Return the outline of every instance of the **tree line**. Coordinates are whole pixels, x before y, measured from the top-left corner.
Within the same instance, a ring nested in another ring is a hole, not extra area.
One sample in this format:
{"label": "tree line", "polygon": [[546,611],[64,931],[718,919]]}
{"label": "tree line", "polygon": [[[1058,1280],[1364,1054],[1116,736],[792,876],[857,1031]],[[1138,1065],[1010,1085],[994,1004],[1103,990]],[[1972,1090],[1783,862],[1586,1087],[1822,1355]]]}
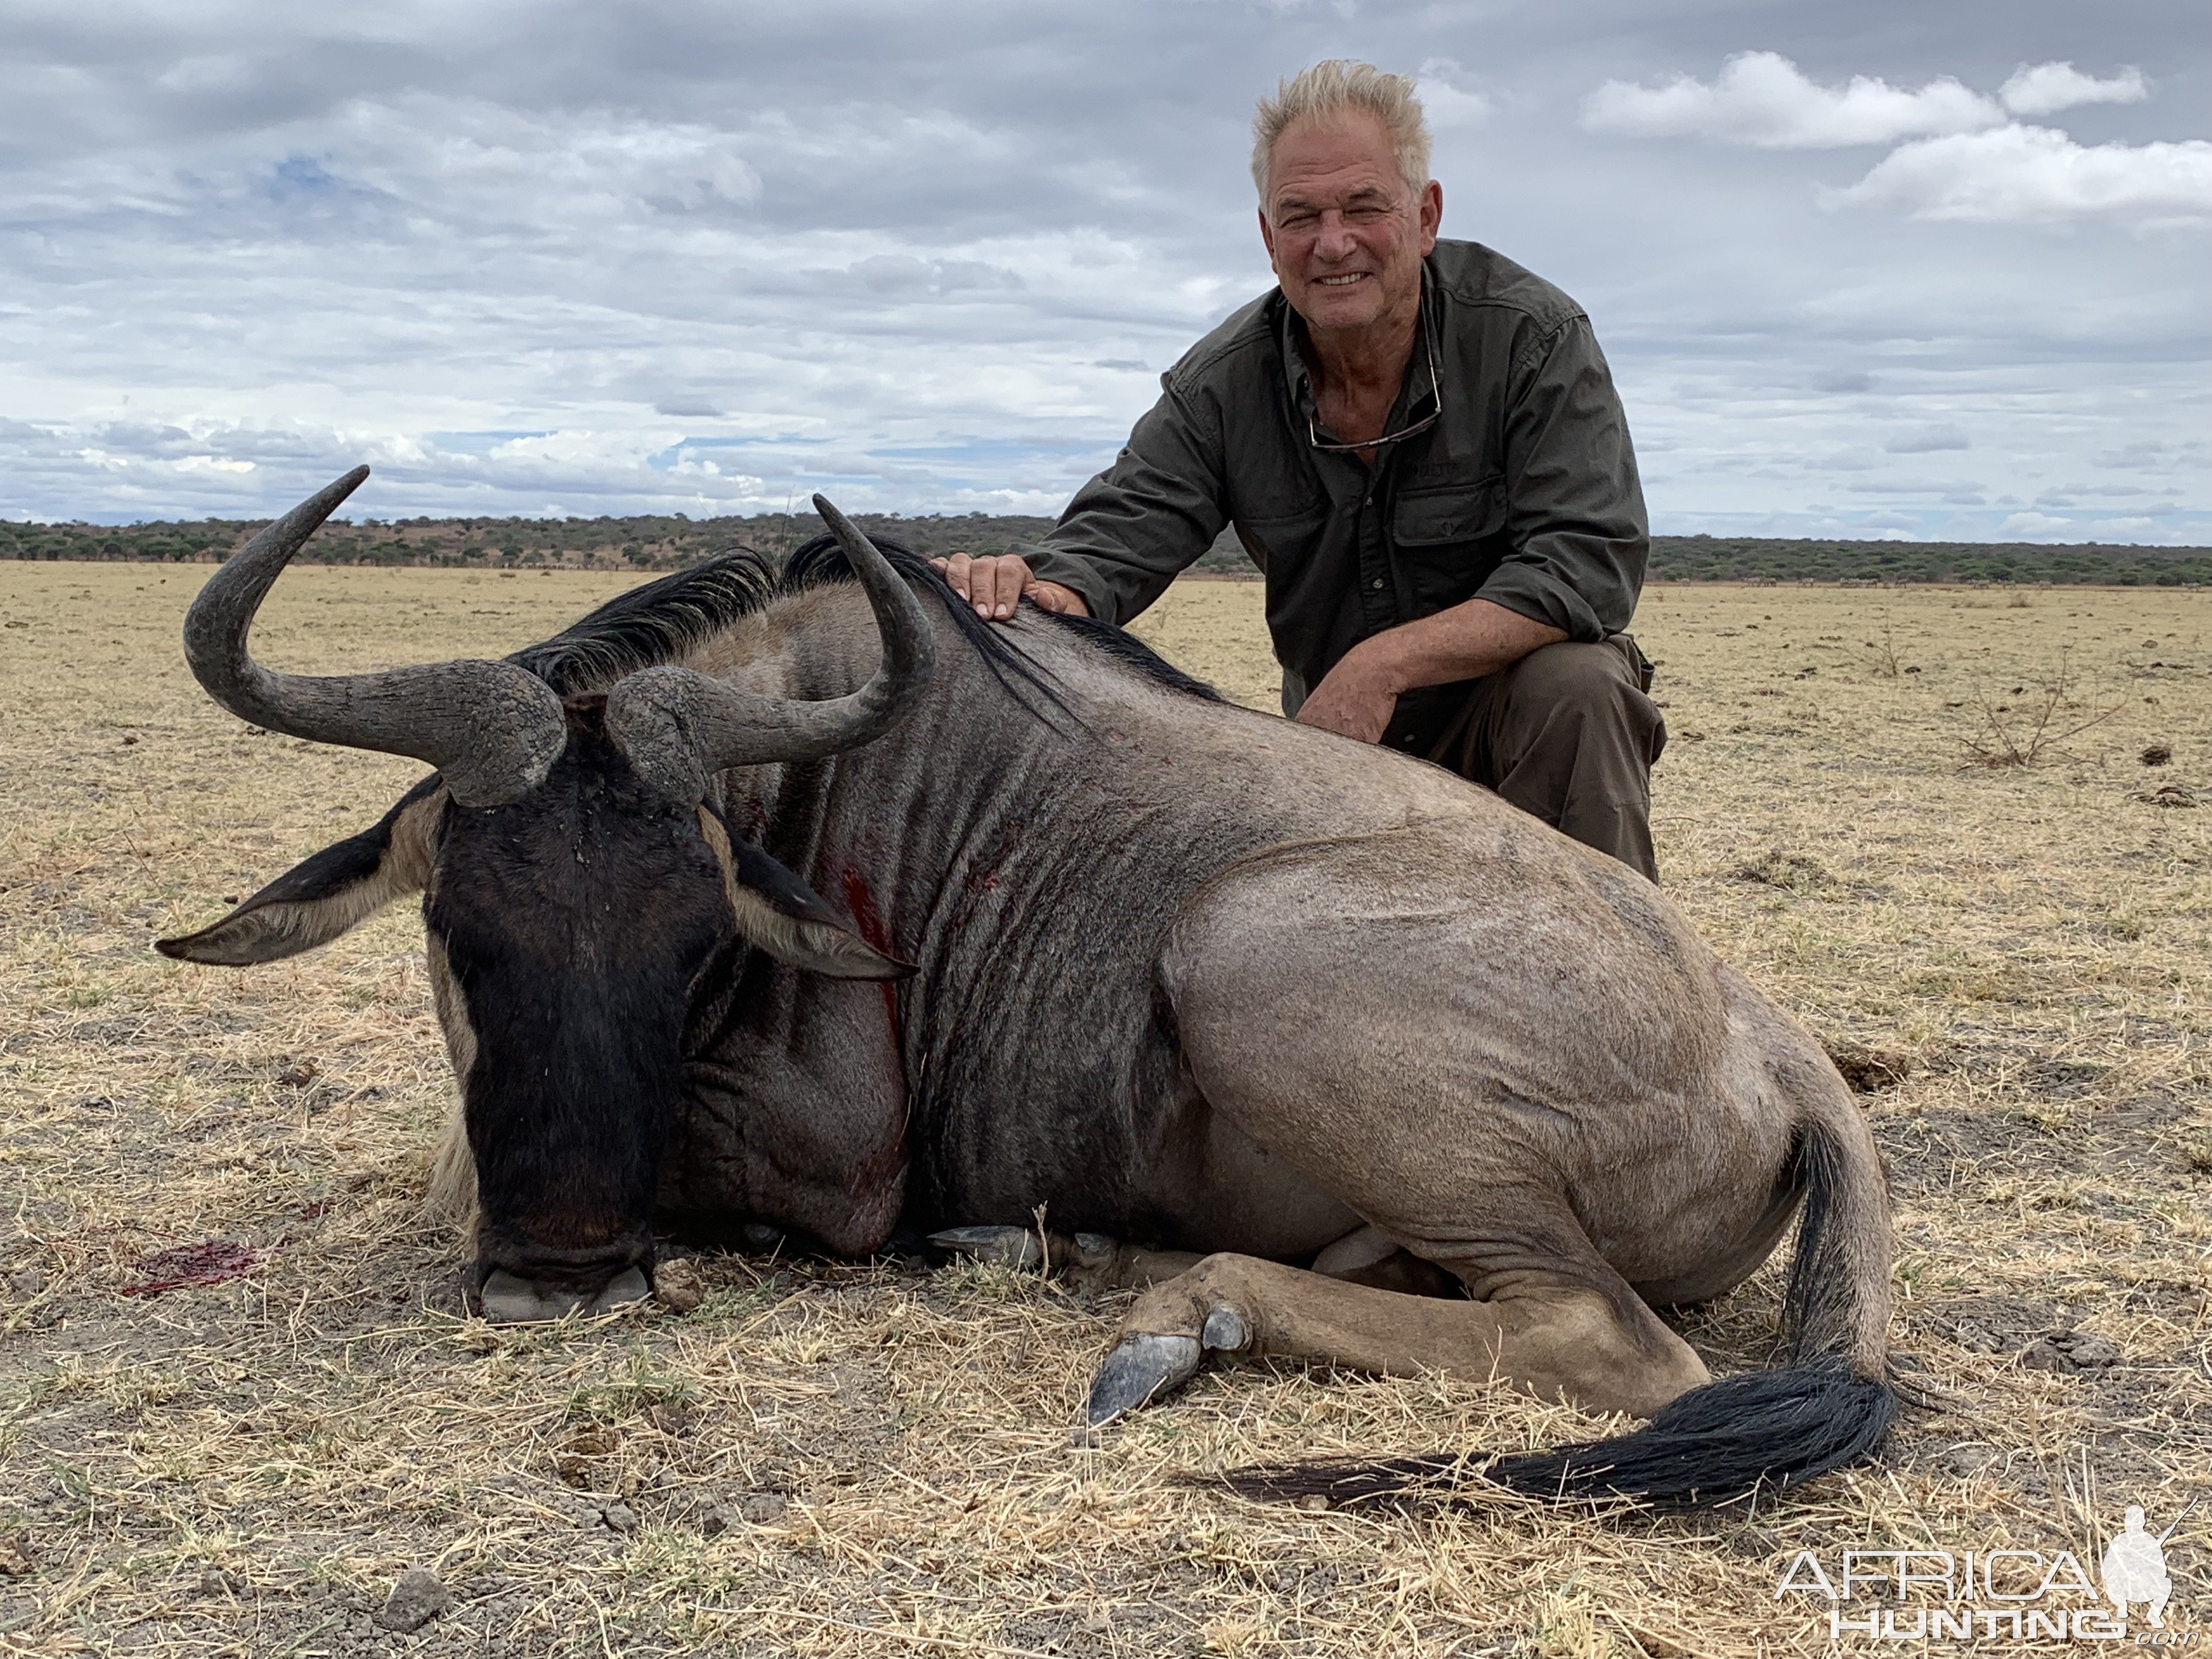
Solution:
{"label": "tree line", "polygon": [[[1659,536],[1653,538],[1649,574],[1656,580],[2148,585],[2176,586],[2212,585],[2212,548]],[[330,521],[299,556],[303,563],[498,568],[531,568],[677,569],[739,545],[785,553],[822,531],[812,514],[783,514],[695,519],[678,514],[617,518],[428,518]],[[0,522],[0,559],[217,563],[267,521],[205,520],[113,526]],[[854,520],[871,536],[895,540],[924,554],[995,552],[1042,535],[1054,521],[1042,516],[858,514]],[[1214,574],[1256,574],[1234,536],[1226,532],[1195,568]]]}

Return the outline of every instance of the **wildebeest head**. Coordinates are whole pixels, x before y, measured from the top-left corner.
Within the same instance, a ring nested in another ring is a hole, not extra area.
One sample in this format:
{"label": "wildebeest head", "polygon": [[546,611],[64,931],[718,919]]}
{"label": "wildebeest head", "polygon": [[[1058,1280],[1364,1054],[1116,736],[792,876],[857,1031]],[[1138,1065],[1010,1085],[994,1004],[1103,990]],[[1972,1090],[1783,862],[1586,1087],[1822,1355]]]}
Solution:
{"label": "wildebeest head", "polygon": [[764,696],[669,664],[628,674],[602,694],[563,697],[514,661],[463,660],[325,678],[276,673],[252,661],[246,638],[260,601],[306,538],[368,474],[359,468],[264,531],[216,572],[192,605],[185,627],[186,657],[204,689],[233,714],[298,738],[417,757],[437,768],[372,829],[319,852],[204,931],[158,942],[164,954],[198,963],[238,966],[282,959],[331,940],[404,894],[422,890],[432,981],[463,1097],[478,1188],[478,1279],[489,1316],[526,1319],[644,1293],[659,1159],[681,1081],[686,1028],[748,944],[796,965],[846,978],[895,978],[909,970],[862,940],[791,872],[731,834],[716,808],[715,775],[731,767],[822,757],[872,740],[899,720],[932,671],[932,637],[913,592],[854,526],[816,497],[869,598],[883,642],[881,666],[858,692],[820,702]]}

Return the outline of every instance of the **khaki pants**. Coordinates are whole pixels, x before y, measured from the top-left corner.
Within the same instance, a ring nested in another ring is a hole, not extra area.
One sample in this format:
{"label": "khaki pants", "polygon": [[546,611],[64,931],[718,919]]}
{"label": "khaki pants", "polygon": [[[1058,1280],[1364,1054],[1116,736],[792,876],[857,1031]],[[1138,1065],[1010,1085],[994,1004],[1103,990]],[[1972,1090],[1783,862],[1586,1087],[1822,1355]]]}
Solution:
{"label": "khaki pants", "polygon": [[1667,742],[1663,717],[1648,696],[1650,670],[1632,636],[1623,632],[1598,643],[1564,641],[1540,647],[1502,672],[1456,686],[1437,688],[1384,734],[1383,743],[1425,755],[1572,837],[1633,867],[1656,883],[1657,872],[1650,828],[1650,772]]}

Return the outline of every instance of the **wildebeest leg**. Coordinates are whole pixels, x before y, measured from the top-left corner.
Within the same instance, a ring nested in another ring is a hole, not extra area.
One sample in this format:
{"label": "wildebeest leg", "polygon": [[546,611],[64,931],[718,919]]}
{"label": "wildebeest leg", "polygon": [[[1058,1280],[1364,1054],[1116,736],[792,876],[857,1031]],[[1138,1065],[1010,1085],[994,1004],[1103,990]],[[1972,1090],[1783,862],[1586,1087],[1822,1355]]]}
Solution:
{"label": "wildebeest leg", "polygon": [[1067,1277],[1090,1290],[1145,1289],[1172,1279],[1191,1269],[1203,1259],[1199,1252],[1154,1249],[1123,1243],[1099,1234],[1082,1233],[1068,1236],[1005,1225],[977,1225],[948,1229],[929,1236],[932,1243],[958,1255],[1019,1269],[1036,1268]]}
{"label": "wildebeest leg", "polygon": [[[955,1255],[1018,1269],[1036,1268],[1066,1277],[1090,1290],[1144,1290],[1181,1276],[1205,1259],[1202,1252],[1152,1249],[1122,1243],[1102,1235],[1085,1232],[1067,1236],[1006,1225],[972,1225],[949,1229],[930,1235],[929,1243]],[[1449,1273],[1407,1252],[1376,1228],[1362,1227],[1328,1245],[1310,1264],[1312,1272],[1343,1281],[1419,1296],[1461,1297],[1465,1289]]]}
{"label": "wildebeest leg", "polygon": [[1094,1378],[1088,1415],[1094,1426],[1136,1408],[1188,1380],[1208,1352],[1305,1358],[1389,1376],[1440,1370],[1474,1379],[1506,1379],[1545,1398],[1559,1398],[1596,1410],[1647,1415],[1710,1376],[1695,1353],[1600,1262],[1573,1273],[1516,1272],[1483,1300],[1450,1301],[1350,1284],[1275,1262],[1227,1253],[1208,1256],[1190,1272],[1145,1294],[1127,1317],[1121,1339]]}

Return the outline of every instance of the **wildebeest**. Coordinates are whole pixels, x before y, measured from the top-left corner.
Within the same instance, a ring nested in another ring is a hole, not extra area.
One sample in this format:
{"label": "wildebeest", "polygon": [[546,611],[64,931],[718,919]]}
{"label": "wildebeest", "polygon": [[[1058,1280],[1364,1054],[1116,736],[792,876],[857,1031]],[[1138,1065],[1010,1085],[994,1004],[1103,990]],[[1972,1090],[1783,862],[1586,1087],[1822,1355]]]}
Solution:
{"label": "wildebeest", "polygon": [[[186,653],[201,684],[231,713],[300,738],[416,757],[437,768],[372,829],[318,853],[209,927],[159,947],[187,961],[240,965],[293,956],[420,890],[432,981],[460,1089],[477,1203],[477,1283],[487,1316],[524,1319],[614,1305],[647,1291],[655,1221],[707,1228],[768,1223],[848,1256],[875,1251],[903,1221],[975,1250],[1018,1243],[1042,1207],[1059,1256],[1099,1280],[1143,1288],[1089,1396],[1097,1424],[1179,1386],[1210,1352],[1303,1357],[1384,1373],[1437,1367],[1653,1419],[1623,1437],[1492,1462],[1487,1478],[1533,1492],[1705,1503],[1790,1485],[1865,1454],[1899,1407],[1886,1376],[1891,1234],[1876,1152],[1841,1079],[1814,1040],[1709,951],[1656,887],[1440,769],[1224,703],[1117,631],[1036,611],[987,628],[912,554],[879,551],[818,497],[833,532],[776,568],[744,553],[647,584],[514,657],[319,679],[269,672],[246,648],[255,609],[304,539],[367,474],[358,469],[266,529],[210,579],[185,623]],[[1654,1310],[1717,1297],[1763,1261],[1796,1215],[1790,1364],[1718,1381]],[[1255,1490],[1393,1491],[1437,1474],[1451,1459],[1267,1474]]]}

